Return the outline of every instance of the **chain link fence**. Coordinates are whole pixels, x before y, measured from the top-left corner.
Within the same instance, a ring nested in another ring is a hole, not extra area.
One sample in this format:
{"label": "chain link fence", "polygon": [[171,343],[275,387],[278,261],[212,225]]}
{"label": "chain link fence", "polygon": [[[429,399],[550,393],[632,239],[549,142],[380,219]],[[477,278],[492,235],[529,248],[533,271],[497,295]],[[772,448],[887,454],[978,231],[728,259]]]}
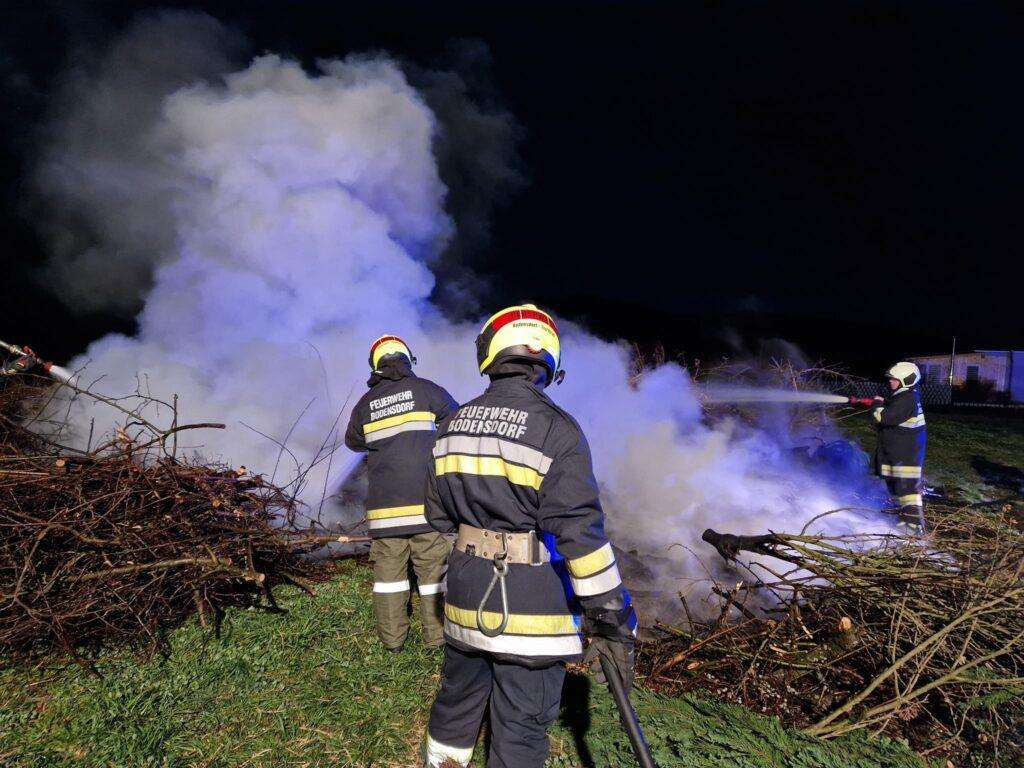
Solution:
{"label": "chain link fence", "polygon": [[[947,406],[953,404],[953,392],[948,383],[936,382],[927,382],[919,385],[923,405],[932,405]],[[856,397],[865,397],[884,396],[886,392],[885,385],[870,381],[852,381],[845,383],[837,389],[837,394]]]}

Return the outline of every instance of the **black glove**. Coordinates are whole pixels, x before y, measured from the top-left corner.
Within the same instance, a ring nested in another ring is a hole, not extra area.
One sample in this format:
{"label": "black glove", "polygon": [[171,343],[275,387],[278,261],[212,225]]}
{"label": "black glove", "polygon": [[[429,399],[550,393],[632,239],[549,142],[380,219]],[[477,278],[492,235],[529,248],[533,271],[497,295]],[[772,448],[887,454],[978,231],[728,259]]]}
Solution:
{"label": "black glove", "polygon": [[583,662],[590,665],[600,683],[607,683],[600,665],[601,654],[605,655],[618,669],[627,693],[632,687],[633,677],[636,616],[633,610],[628,593],[623,590],[606,599],[599,605],[585,606],[583,630],[590,640]]}
{"label": "black glove", "polygon": [[613,641],[606,638],[596,636],[591,639],[582,662],[589,665],[597,681],[602,684],[607,684],[601,657],[605,657],[605,664],[609,663],[609,659],[617,669],[627,695],[632,687],[634,679],[634,665],[635,659],[634,644],[630,642]]}
{"label": "black glove", "polygon": [[15,375],[27,372],[36,366],[39,362],[37,358],[32,355],[27,354],[18,358],[1,371],[3,375]]}

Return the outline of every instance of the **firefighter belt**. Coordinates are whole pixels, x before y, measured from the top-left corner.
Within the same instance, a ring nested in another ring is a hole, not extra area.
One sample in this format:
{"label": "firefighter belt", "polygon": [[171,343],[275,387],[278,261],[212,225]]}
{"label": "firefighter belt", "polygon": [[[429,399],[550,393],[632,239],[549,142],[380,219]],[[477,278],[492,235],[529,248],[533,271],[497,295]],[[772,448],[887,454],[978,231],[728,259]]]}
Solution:
{"label": "firefighter belt", "polygon": [[[494,573],[476,611],[477,630],[489,637],[496,637],[504,632],[509,619],[508,599],[505,580],[510,563],[537,566],[550,562],[550,553],[537,537],[534,531],[521,533],[499,532],[460,524],[455,548],[468,555],[486,558],[492,561]],[[486,627],[483,616],[484,608],[496,584],[500,586],[502,605],[502,619],[496,627]]]}
{"label": "firefighter belt", "polygon": [[518,533],[499,532],[478,528],[460,523],[455,548],[466,554],[492,560],[499,558],[508,564],[523,564],[537,566],[550,562],[551,554],[533,531]]}

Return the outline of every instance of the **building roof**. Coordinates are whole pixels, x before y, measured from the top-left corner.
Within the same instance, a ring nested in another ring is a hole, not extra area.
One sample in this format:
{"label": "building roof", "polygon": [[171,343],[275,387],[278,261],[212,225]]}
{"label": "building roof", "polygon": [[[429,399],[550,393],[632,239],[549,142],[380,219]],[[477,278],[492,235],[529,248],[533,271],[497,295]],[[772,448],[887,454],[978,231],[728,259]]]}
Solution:
{"label": "building roof", "polygon": [[[956,356],[978,354],[1024,354],[1024,352],[1017,350],[1004,350],[982,349],[974,350],[958,350],[955,354]],[[923,354],[917,354],[906,357],[911,360],[919,358],[944,357],[949,358],[951,352],[943,352]]]}

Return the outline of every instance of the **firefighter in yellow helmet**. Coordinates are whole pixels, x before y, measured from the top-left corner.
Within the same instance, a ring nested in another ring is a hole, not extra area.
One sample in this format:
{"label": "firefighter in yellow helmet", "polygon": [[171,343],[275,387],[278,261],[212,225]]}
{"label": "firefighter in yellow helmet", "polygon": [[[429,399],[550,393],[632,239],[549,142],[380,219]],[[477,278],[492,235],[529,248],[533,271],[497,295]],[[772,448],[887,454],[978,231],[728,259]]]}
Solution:
{"label": "firefighter in yellow helmet", "polygon": [[873,412],[878,433],[875,461],[876,472],[884,479],[890,492],[897,502],[899,524],[913,532],[922,532],[924,523],[923,514],[922,477],[926,446],[926,426],[918,385],[921,379],[920,371],[915,364],[906,361],[897,363],[885,372],[890,392],[885,398],[877,398],[878,405]]}
{"label": "firefighter in yellow helmet", "polygon": [[561,378],[559,335],[552,317],[530,304],[503,309],[485,323],[476,342],[480,372],[490,378],[488,389],[441,424],[433,450],[433,465],[427,475],[426,516],[437,531],[458,536],[449,564],[444,626],[446,645],[441,687],[430,713],[425,748],[427,765],[468,765],[486,707],[490,714],[490,768],[540,768],[548,755],[547,730],[557,716],[566,664],[583,656],[583,635],[592,637],[588,661],[601,649],[614,657],[628,685],[631,680],[636,617],[620,579],[613,550],[604,532],[604,518],[587,442],[577,422],[544,393],[548,384]]}
{"label": "firefighter in yellow helmet", "polygon": [[378,634],[385,647],[396,653],[402,650],[409,627],[407,608],[410,596],[409,561],[416,576],[425,645],[436,647],[443,645],[441,613],[449,543],[427,523],[424,513],[424,477],[430,463],[436,425],[458,406],[443,387],[413,374],[412,365],[416,361],[407,345],[397,336],[385,335],[372,342],[369,361],[372,371],[368,391],[353,408],[345,439],[350,450],[368,452],[368,491],[366,506],[374,571],[373,601]]}

